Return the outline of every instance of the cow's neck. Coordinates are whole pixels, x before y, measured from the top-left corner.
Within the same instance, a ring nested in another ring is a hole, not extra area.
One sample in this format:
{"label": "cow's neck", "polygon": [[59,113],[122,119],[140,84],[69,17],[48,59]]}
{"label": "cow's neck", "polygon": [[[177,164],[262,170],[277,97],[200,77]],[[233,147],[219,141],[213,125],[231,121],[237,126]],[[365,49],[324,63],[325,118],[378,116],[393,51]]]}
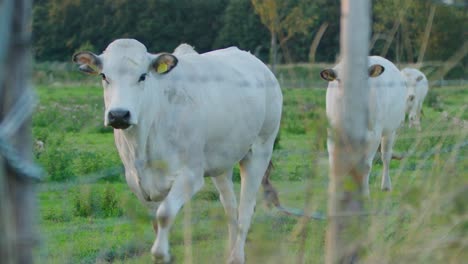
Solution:
{"label": "cow's neck", "polygon": [[[146,164],[151,158],[149,156],[152,151],[148,149],[150,145],[152,140],[156,137],[157,132],[156,129],[159,118],[156,116],[152,116],[151,119],[145,120],[139,120],[137,125],[130,128],[126,130],[114,130],[114,134],[117,146],[119,150],[121,156],[124,155],[128,156],[124,158],[129,162],[137,166]],[[146,117],[150,117],[148,114]],[[131,164],[125,164],[126,166]]]}
{"label": "cow's neck", "polygon": [[[115,139],[121,158],[126,160],[124,166],[134,166],[137,168],[141,165],[146,166],[144,165],[154,157],[151,157],[153,150],[148,148],[155,148],[154,140],[155,142],[158,132],[158,128],[163,111],[160,111],[166,107],[167,107],[164,98],[162,90],[158,89],[157,87],[153,87],[152,93],[146,95],[142,98],[141,105],[146,107],[142,108],[138,120],[138,124],[126,130],[114,130]],[[154,84],[150,84],[150,86],[157,86]]]}

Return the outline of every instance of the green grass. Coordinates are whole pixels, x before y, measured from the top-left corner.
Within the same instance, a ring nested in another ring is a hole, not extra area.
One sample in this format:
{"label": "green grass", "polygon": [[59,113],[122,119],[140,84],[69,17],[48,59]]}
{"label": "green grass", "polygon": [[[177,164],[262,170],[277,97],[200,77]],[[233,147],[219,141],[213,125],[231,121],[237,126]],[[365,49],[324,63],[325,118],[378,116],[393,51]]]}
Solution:
{"label": "green grass", "polygon": [[[94,86],[47,85],[38,87],[40,104],[33,118],[34,139],[44,141],[44,149],[35,149],[36,160],[49,172],[44,182],[39,185],[39,198],[41,242],[36,251],[36,263],[149,263],[151,259],[149,251],[155,238],[147,212],[130,191],[123,178],[122,166],[115,147],[111,130],[103,128],[103,109],[102,89]],[[467,258],[468,204],[468,191],[467,126],[462,123],[468,119],[466,99],[468,95],[467,87],[432,89],[424,107],[425,116],[422,122],[422,132],[402,126],[394,149],[407,155],[404,160],[391,162],[391,174],[394,190],[387,194],[379,190],[382,165],[377,158],[370,178],[371,198],[367,208],[372,212],[386,212],[369,216],[369,238],[364,263],[436,263],[441,262],[458,263]],[[328,162],[326,150],[325,88],[284,89],[284,105],[279,144],[273,155],[275,166],[272,177],[273,183],[279,192],[282,203],[289,207],[299,208],[326,213],[328,174]],[[268,210],[262,206],[262,198],[260,193],[246,248],[248,263],[323,263],[326,221],[307,221]],[[189,262],[196,263],[222,263],[226,255],[227,227],[225,216],[216,191],[210,180],[206,179],[205,187],[181,210],[171,231],[171,251],[179,263]],[[462,143],[466,144],[461,149],[455,146]]]}

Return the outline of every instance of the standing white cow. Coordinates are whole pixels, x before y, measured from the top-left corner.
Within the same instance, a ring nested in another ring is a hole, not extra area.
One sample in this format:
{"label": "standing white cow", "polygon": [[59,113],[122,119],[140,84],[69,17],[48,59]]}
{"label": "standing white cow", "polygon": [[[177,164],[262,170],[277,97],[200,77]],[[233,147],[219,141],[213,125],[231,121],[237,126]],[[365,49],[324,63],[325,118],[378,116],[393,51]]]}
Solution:
{"label": "standing white cow", "polygon": [[408,115],[409,123],[410,128],[414,126],[421,130],[420,120],[422,111],[422,105],[425,98],[428,92],[428,81],[425,75],[420,71],[416,69],[412,68],[404,68],[401,72],[406,80],[407,88],[407,93],[406,114]]}
{"label": "standing white cow", "polygon": [[[230,251],[229,263],[245,263],[244,246],[256,202],[256,195],[270,162],[274,142],[279,128],[282,108],[282,94],[277,79],[262,62],[252,55],[235,47],[199,54],[186,44],[181,45],[173,54],[164,53],[150,54],[142,43],[132,39],[120,39],[111,43],[100,56],[89,52],[80,52],[74,55],[73,59],[85,73],[101,75],[105,102],[105,124],[114,127],[115,142],[124,166],[127,183],[140,200],[155,210],[157,226],[157,236],[151,252],[157,262],[170,262],[169,243],[169,230],[178,211],[204,185],[204,177],[210,176],[219,192],[221,201],[228,217]],[[238,208],[232,181],[232,170],[236,163],[240,163],[241,177],[240,203]],[[264,188],[270,182],[265,178]]]}
{"label": "standing white cow", "polygon": [[[405,80],[400,72],[393,63],[381,57],[375,56],[369,58],[369,77],[368,81],[370,94],[366,95],[361,95],[368,97],[369,103],[368,123],[366,141],[368,147],[364,153],[352,153],[349,155],[358,155],[358,158],[363,160],[364,167],[364,172],[362,182],[362,189],[365,195],[369,196],[369,176],[372,166],[372,162],[380,143],[383,163],[383,173],[381,186],[382,190],[391,190],[391,182],[389,174],[389,164],[392,157],[392,150],[394,143],[397,129],[404,119],[406,91]],[[336,127],[338,121],[338,113],[343,110],[343,86],[340,79],[342,65],[338,64],[333,69],[326,69],[321,72],[321,77],[329,82],[326,95],[326,112],[331,128]],[[334,148],[334,143],[330,134],[327,141],[330,163],[334,164],[333,156]]]}

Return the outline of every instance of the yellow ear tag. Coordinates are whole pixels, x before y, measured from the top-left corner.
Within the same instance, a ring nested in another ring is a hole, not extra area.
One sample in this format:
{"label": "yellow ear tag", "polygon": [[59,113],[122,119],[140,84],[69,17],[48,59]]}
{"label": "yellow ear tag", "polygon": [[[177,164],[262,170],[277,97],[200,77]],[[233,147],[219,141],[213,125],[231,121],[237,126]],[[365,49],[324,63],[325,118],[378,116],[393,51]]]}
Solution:
{"label": "yellow ear tag", "polygon": [[157,68],[157,72],[161,74],[167,72],[168,70],[168,65],[166,63],[162,63],[160,64],[159,64]]}

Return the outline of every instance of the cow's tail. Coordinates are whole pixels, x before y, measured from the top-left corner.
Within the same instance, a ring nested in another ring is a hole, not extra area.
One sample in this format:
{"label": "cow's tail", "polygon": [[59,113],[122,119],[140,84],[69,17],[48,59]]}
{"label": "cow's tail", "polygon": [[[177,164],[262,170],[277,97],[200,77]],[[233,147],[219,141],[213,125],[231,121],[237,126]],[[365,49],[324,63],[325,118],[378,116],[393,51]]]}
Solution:
{"label": "cow's tail", "polygon": [[270,176],[271,172],[274,167],[272,161],[270,161],[266,171],[262,180],[262,185],[264,192],[264,199],[267,206],[270,210],[273,206],[277,208],[281,207],[277,190],[272,185],[270,180]]}
{"label": "cow's tail", "polygon": [[266,171],[262,180],[262,184],[264,192],[264,199],[266,206],[270,209],[274,207],[279,211],[287,215],[302,217],[306,217],[317,220],[324,220],[325,218],[321,213],[315,213],[311,215],[305,215],[303,211],[296,209],[292,209],[283,207],[280,202],[278,192],[273,186],[270,180],[270,176],[271,172],[274,167],[272,161],[270,161]]}
{"label": "cow's tail", "polygon": [[[398,153],[394,151],[392,151],[392,154],[391,159],[394,160],[401,160],[407,157],[406,156],[406,155],[402,153]],[[378,151],[379,152],[381,152],[381,147],[379,144]]]}
{"label": "cow's tail", "polygon": [[392,156],[391,159],[396,160],[401,160],[405,158],[405,155],[401,153],[398,153],[392,152]]}

